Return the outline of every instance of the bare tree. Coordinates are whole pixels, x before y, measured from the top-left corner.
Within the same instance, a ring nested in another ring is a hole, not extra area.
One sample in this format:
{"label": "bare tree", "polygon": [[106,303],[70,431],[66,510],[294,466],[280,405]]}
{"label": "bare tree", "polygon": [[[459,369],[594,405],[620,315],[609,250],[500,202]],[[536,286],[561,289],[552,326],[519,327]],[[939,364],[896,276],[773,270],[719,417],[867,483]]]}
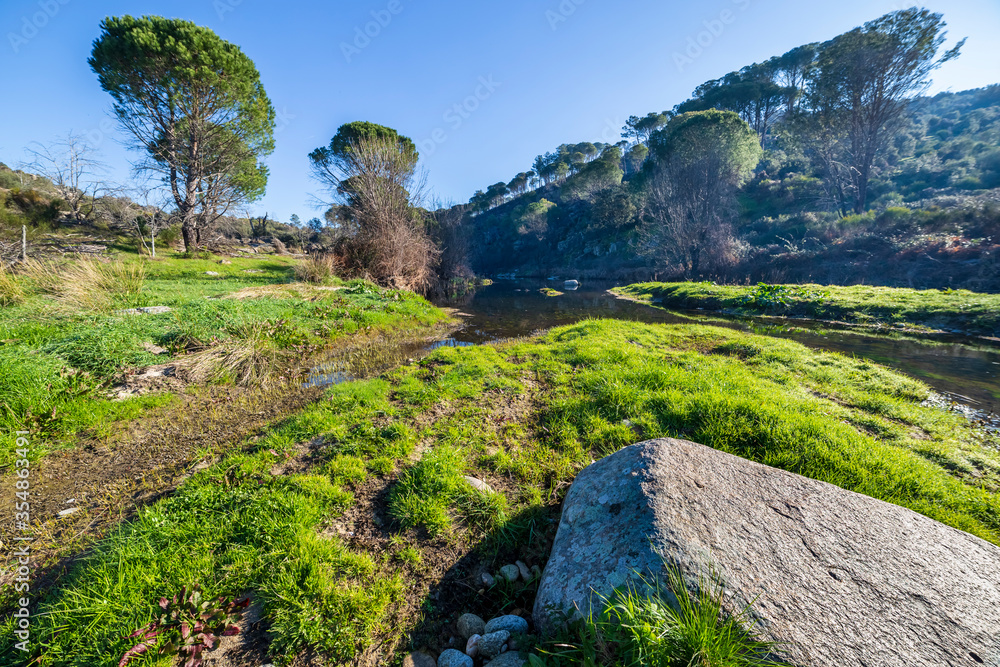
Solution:
{"label": "bare tree", "polygon": [[172,217],[153,201],[157,191],[147,185],[137,185],[130,188],[123,186],[113,189],[98,201],[99,213],[106,217],[109,223],[134,235],[143,249],[156,259],[156,236],[171,223]]}
{"label": "bare tree", "polygon": [[95,201],[102,186],[99,176],[106,172],[106,167],[98,158],[98,151],[81,135],[71,132],[49,144],[33,143],[25,150],[33,159],[23,167],[51,181],[59,197],[68,204],[73,221],[78,224],[90,219],[95,211]]}

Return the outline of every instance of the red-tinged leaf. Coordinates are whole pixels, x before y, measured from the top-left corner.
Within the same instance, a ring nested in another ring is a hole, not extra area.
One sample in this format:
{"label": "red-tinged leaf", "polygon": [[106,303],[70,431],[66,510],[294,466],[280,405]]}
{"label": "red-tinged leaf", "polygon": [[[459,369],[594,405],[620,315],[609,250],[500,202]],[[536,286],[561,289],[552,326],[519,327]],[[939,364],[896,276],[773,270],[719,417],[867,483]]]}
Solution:
{"label": "red-tinged leaf", "polygon": [[250,603],[250,598],[251,597],[247,596],[235,602],[234,605],[235,607],[244,609],[248,607]]}
{"label": "red-tinged leaf", "polygon": [[181,624],[181,634],[182,638],[186,640],[190,636],[191,632],[189,625],[186,622]]}
{"label": "red-tinged leaf", "polygon": [[163,609],[166,610],[171,602],[167,599],[168,598],[162,597],[159,602],[159,606]]}
{"label": "red-tinged leaf", "polygon": [[212,634],[208,634],[203,636],[203,642],[205,646],[209,649],[214,648],[217,638]]}
{"label": "red-tinged leaf", "polygon": [[136,630],[129,635],[128,634],[128,638],[135,638],[141,635],[146,633],[153,625],[152,623],[148,625]]}
{"label": "red-tinged leaf", "polygon": [[144,654],[151,648],[150,644],[144,642],[134,646],[123,655],[119,663],[119,667],[125,667],[131,660]]}
{"label": "red-tinged leaf", "polygon": [[154,638],[158,636],[160,632],[160,629],[154,627],[149,630],[145,633],[144,639],[149,640]]}
{"label": "red-tinged leaf", "polygon": [[233,636],[239,634],[241,631],[239,627],[235,625],[230,625],[222,632],[222,636]]}

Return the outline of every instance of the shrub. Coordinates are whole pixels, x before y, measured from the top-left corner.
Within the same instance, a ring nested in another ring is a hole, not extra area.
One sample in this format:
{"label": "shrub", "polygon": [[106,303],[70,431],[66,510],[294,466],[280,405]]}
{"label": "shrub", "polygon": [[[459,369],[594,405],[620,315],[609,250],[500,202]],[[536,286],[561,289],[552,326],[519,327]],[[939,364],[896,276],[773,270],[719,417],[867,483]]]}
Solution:
{"label": "shrub", "polygon": [[296,279],[300,281],[318,284],[324,284],[335,276],[336,264],[334,257],[331,255],[317,255],[311,256],[306,260],[295,267],[295,273]]}

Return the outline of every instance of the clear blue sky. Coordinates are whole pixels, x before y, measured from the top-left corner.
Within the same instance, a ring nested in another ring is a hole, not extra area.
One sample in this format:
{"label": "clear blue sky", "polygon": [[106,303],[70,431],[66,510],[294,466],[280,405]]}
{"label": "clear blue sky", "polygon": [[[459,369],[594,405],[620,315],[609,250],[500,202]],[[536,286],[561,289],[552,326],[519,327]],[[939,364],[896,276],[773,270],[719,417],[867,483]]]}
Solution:
{"label": "clear blue sky", "polygon": [[[803,2],[802,0],[706,0],[704,3],[659,0],[430,1],[427,0],[287,1],[278,3],[259,0],[0,0],[0,160],[14,166],[25,159],[24,148],[31,140],[45,141],[71,130],[90,135],[113,168],[112,178],[124,180],[129,177],[129,154],[121,145],[125,137],[109,119],[110,101],[86,63],[100,20],[107,15],[152,14],[184,18],[212,28],[224,39],[237,43],[258,65],[264,85],[279,114],[277,149],[268,161],[271,175],[266,197],[256,207],[285,221],[293,212],[306,219],[319,213],[310,195],[322,194],[309,177],[307,152],[328,142],[340,124],[357,119],[387,124],[418,141],[432,191],[445,202],[466,202],[474,191],[528,169],[536,155],[565,142],[617,140],[621,125],[629,115],[664,110],[685,99],[699,83],[811,41],[821,41],[892,10],[909,6],[903,1],[839,0],[837,2]],[[969,37],[962,57],[937,72],[933,91],[967,89],[1000,81],[1000,3],[997,0],[934,0],[925,6],[945,14],[950,40]],[[367,25],[374,38],[355,40],[367,24],[379,17],[385,25]],[[701,40],[700,54],[690,48],[690,40]]]}

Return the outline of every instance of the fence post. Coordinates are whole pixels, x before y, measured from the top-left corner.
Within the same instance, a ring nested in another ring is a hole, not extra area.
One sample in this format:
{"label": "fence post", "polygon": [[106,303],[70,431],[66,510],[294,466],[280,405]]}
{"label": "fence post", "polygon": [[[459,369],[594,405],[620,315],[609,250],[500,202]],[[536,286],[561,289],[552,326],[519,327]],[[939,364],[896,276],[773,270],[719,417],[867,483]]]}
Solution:
{"label": "fence post", "polygon": [[26,230],[26,225],[22,225],[22,247],[21,258],[22,262],[27,262],[27,253]]}

